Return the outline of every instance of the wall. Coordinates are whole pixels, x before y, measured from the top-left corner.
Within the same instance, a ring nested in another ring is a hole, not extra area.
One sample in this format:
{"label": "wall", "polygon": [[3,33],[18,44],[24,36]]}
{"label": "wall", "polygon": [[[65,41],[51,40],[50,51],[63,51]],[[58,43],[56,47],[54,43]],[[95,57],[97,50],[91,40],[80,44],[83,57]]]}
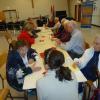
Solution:
{"label": "wall", "polygon": [[70,5],[69,3],[70,7],[70,16],[74,18],[75,16],[75,5],[77,2],[77,0],[70,0]]}
{"label": "wall", "polygon": [[54,4],[55,5],[55,9],[58,10],[64,10],[68,11],[67,5],[67,1],[65,0],[34,0],[34,8],[32,8],[31,0],[5,0],[7,1],[3,0],[0,0],[0,10],[15,9],[17,10],[19,15],[20,19],[27,19],[29,17],[36,17],[41,15],[39,14],[44,15],[50,15],[50,10],[51,4]]}
{"label": "wall", "polygon": [[95,1],[95,7],[97,7],[93,10],[92,23],[93,24],[99,26],[100,26],[100,0],[96,0],[98,1]]}

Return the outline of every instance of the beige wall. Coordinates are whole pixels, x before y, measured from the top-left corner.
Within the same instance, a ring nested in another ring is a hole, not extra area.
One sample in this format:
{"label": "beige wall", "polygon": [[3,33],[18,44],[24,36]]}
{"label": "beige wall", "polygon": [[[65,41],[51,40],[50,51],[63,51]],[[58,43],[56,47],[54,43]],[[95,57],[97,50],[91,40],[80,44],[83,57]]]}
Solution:
{"label": "beige wall", "polygon": [[40,14],[43,15],[50,15],[50,8],[51,4],[54,4],[55,6],[55,10],[67,10],[65,11],[69,10],[67,8],[67,0],[33,0],[34,2],[34,8],[32,8],[31,0],[5,0],[7,1],[3,0],[0,0],[0,10],[12,9],[16,9],[18,11],[20,19],[27,19],[29,17],[36,17],[40,15]]}
{"label": "beige wall", "polygon": [[77,0],[70,0],[70,16],[74,18],[75,16],[75,5],[77,2]]}

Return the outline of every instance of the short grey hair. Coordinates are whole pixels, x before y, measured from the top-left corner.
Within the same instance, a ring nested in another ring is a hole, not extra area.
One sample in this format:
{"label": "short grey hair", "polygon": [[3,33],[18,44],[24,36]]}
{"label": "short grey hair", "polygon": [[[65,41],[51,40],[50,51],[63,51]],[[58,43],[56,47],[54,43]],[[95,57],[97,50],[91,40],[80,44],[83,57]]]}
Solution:
{"label": "short grey hair", "polygon": [[72,20],[68,22],[67,25],[68,26],[72,27],[73,29],[77,28],[77,24],[76,21]]}

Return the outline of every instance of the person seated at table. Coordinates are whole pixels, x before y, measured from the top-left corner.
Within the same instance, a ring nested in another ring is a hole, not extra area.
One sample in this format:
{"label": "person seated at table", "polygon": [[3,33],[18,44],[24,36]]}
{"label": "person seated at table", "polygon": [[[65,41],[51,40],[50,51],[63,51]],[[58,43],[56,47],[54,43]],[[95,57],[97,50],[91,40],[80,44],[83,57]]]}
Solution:
{"label": "person seated at table", "polygon": [[59,27],[60,29],[61,24],[58,17],[55,17],[54,22],[55,23],[54,27],[51,28],[51,29],[54,33],[58,32]]}
{"label": "person seated at table", "polygon": [[59,30],[56,35],[55,33],[54,36],[59,39],[55,39],[55,41],[59,41],[60,40],[62,42],[68,42],[70,40],[71,36],[71,34],[67,31],[67,27],[66,27],[68,22],[70,21],[63,19],[62,22],[62,26],[61,24],[62,28],[60,29]]}
{"label": "person seated at table", "polygon": [[51,16],[48,21],[47,25],[45,26],[50,27],[54,27],[54,25],[55,25],[53,16]]}
{"label": "person seated at table", "polygon": [[31,31],[33,30],[33,26],[31,24],[27,23],[23,28],[21,32],[18,36],[17,39],[19,40],[23,40],[28,42],[31,47],[32,43],[33,45],[35,41],[35,39],[32,35]]}
{"label": "person seated at table", "polygon": [[[74,61],[79,67],[84,75],[87,79],[88,80],[90,80],[94,82],[95,80],[96,82],[97,76],[97,69],[100,73],[100,35],[98,36],[96,36],[94,40],[94,45],[90,48],[85,51],[82,57],[78,59],[79,58],[75,58]],[[82,91],[83,87],[82,89],[82,84],[80,84],[79,87],[79,92],[83,92]]]}
{"label": "person seated at table", "polygon": [[36,30],[37,29],[37,25],[36,24],[33,20],[33,19],[29,17],[27,20],[27,23],[29,23],[33,25],[33,29]]}
{"label": "person seated at table", "polygon": [[[10,86],[18,91],[22,91],[24,78],[25,76],[32,73],[35,69],[35,60],[36,62],[37,52],[35,50],[30,48],[27,43],[21,40],[18,40],[16,43],[16,49],[13,50],[8,53],[7,63],[6,67],[7,79],[8,83]],[[31,67],[29,64],[31,64],[34,63]]]}
{"label": "person seated at table", "polygon": [[64,17],[61,21],[61,25],[58,30],[58,32],[54,33],[54,36],[57,38],[61,37],[60,36],[60,34],[63,30],[64,32],[64,23],[66,20]]}
{"label": "person seated at table", "polygon": [[64,55],[60,51],[52,49],[49,49],[45,51],[44,56],[45,54],[45,59],[44,59],[46,66],[47,64],[46,70],[48,70],[46,74],[45,73],[44,77],[37,81],[36,87],[37,91],[38,100],[78,100],[78,84],[74,75],[68,67],[64,67],[63,65],[65,61]]}
{"label": "person seated at table", "polygon": [[57,45],[66,50],[68,53],[72,58],[73,59],[77,57],[79,57],[77,58],[81,57],[84,52],[85,48],[84,39],[80,30],[77,29],[77,25],[75,21],[69,21],[66,26],[67,30],[71,35],[71,37],[70,41],[69,41],[65,43],[60,42],[62,41],[57,41]]}
{"label": "person seated at table", "polygon": [[35,39],[36,38],[39,36],[35,33],[41,32],[40,31],[42,30],[37,29],[37,25],[36,24],[33,20],[33,19],[29,17],[30,18],[28,18],[26,23],[30,23],[33,27],[33,30],[31,32]]}

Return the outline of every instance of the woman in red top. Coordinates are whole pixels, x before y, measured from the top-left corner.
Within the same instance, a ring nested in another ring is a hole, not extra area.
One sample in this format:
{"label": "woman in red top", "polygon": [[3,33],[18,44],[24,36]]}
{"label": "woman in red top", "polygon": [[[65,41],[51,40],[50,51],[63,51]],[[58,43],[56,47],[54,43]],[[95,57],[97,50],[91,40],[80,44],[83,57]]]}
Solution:
{"label": "woman in red top", "polygon": [[33,26],[31,24],[27,23],[24,27],[21,32],[17,38],[19,40],[23,40],[27,42],[30,46],[33,44],[34,44],[35,40],[31,33],[32,29],[33,31]]}

